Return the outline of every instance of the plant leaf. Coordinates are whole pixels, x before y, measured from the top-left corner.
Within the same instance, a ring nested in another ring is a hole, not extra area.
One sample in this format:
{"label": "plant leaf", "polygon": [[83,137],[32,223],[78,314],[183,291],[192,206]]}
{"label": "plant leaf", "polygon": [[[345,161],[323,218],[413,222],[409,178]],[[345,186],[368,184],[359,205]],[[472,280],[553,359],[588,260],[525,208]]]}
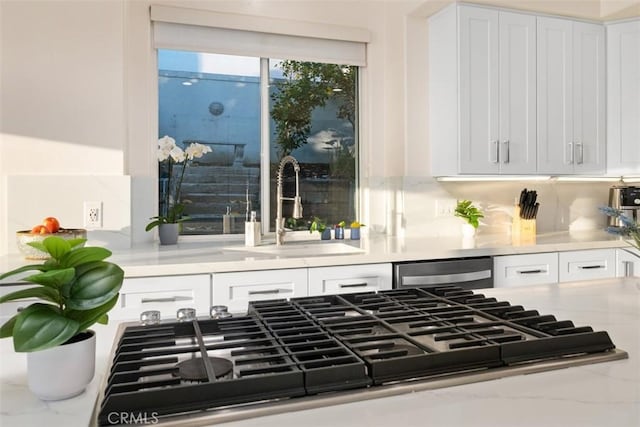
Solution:
{"label": "plant leaf", "polygon": [[45,247],[47,252],[54,258],[59,260],[59,259],[72,249],[68,241],[60,237],[56,236],[50,236],[43,240],[43,244]]}
{"label": "plant leaf", "polygon": [[86,329],[96,323],[107,324],[108,320],[107,314],[117,303],[119,295],[115,295],[111,300],[100,306],[89,310],[68,310],[65,312],[65,316],[75,320],[80,323],[79,330],[81,331]]}
{"label": "plant leaf", "polygon": [[[76,267],[76,280],[71,283],[68,290],[68,298],[66,302],[69,309],[80,310],[89,310],[100,306],[111,300],[119,291],[121,287],[124,275],[123,270],[115,264],[103,261],[97,261],[91,263],[83,264]],[[63,296],[67,292],[63,289]]]}
{"label": "plant leaf", "polygon": [[32,242],[28,242],[27,244],[43,252],[47,252],[47,250],[43,243],[40,241],[36,241]]}
{"label": "plant leaf", "polygon": [[79,330],[79,323],[72,319],[67,318],[61,315],[57,307],[47,304],[35,303],[28,307],[17,315],[15,324],[13,328],[13,339],[15,352],[28,352],[46,349],[62,344],[75,335]]}
{"label": "plant leaf", "polygon": [[167,222],[159,219],[158,219],[151,222],[145,227],[145,231],[149,231],[153,228],[165,222]]}
{"label": "plant leaf", "polygon": [[0,279],[3,279],[20,273],[33,270],[46,271],[47,268],[48,267],[42,264],[37,264],[39,265],[26,265],[0,275]]}
{"label": "plant leaf", "polygon": [[60,265],[66,267],[74,267],[78,265],[95,261],[101,261],[111,256],[112,252],[102,247],[84,247],[82,248],[78,248],[67,253],[60,260]]}
{"label": "plant leaf", "polygon": [[70,283],[73,279],[75,275],[75,270],[72,266],[68,268],[55,270],[51,270],[38,274],[26,277],[24,280],[29,282],[38,284],[56,289],[59,289],[66,284]]}
{"label": "plant leaf", "polygon": [[42,299],[58,304],[59,302],[60,294],[54,289],[46,287],[34,287],[13,292],[0,297],[0,303],[4,303],[10,301],[27,298],[38,298]]}
{"label": "plant leaf", "polygon": [[16,320],[19,313],[12,317],[0,327],[0,338],[5,338],[9,337],[13,335],[13,331]]}
{"label": "plant leaf", "polygon": [[68,239],[67,241],[72,249],[86,242],[87,240],[88,239],[80,238],[77,238],[73,239]]}

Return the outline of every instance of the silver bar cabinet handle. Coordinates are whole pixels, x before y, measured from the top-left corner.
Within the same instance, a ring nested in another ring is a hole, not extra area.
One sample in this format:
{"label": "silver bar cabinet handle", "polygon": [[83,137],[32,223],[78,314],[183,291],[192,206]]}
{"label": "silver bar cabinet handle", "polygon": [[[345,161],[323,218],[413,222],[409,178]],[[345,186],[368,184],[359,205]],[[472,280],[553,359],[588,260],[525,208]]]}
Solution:
{"label": "silver bar cabinet handle", "polygon": [[575,143],[577,152],[578,150],[577,159],[577,164],[583,164],[584,162],[584,147],[582,143]]}
{"label": "silver bar cabinet handle", "polygon": [[288,290],[282,289],[270,289],[268,290],[263,290],[249,291],[248,294],[251,295],[261,295],[278,294],[281,292],[288,292]]}
{"label": "silver bar cabinet handle", "polygon": [[634,266],[633,262],[629,261],[623,261],[622,263],[624,267],[624,277],[632,277],[634,274]]}
{"label": "silver bar cabinet handle", "polygon": [[573,164],[574,162],[574,151],[573,142],[569,142],[568,144],[569,148],[569,152],[570,156],[569,160],[569,164]]}
{"label": "silver bar cabinet handle", "polygon": [[598,269],[607,268],[603,265],[587,265],[583,266],[578,266],[579,269]]}
{"label": "silver bar cabinet handle", "polygon": [[167,297],[149,298],[143,298],[141,299],[141,303],[155,303],[170,302],[174,302],[187,300],[191,300],[192,299],[188,297],[184,297],[175,296],[171,297]]}
{"label": "silver bar cabinet handle", "polygon": [[500,147],[499,140],[495,140],[491,142],[494,144],[495,154],[495,160],[492,162],[498,164],[500,160]]}
{"label": "silver bar cabinet handle", "polygon": [[504,156],[503,163],[509,163],[510,161],[510,141],[508,140],[503,141],[503,142],[505,149],[505,151],[506,155]]}
{"label": "silver bar cabinet handle", "polygon": [[342,288],[350,288],[365,287],[369,284],[366,283],[356,283],[352,284],[339,284],[339,287]]}
{"label": "silver bar cabinet handle", "polygon": [[536,274],[545,273],[548,271],[541,269],[537,269],[533,270],[527,270],[517,271],[518,274]]}

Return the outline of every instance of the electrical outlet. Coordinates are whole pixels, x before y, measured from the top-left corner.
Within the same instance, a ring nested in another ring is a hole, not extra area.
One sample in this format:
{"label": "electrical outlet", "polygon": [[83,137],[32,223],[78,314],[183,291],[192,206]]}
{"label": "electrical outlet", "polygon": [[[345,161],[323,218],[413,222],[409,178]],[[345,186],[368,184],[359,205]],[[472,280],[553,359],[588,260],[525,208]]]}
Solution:
{"label": "electrical outlet", "polygon": [[435,203],[435,217],[442,217],[453,216],[457,203],[457,199],[438,199]]}
{"label": "electrical outlet", "polygon": [[103,218],[102,202],[98,201],[84,201],[84,227],[94,229],[102,228]]}

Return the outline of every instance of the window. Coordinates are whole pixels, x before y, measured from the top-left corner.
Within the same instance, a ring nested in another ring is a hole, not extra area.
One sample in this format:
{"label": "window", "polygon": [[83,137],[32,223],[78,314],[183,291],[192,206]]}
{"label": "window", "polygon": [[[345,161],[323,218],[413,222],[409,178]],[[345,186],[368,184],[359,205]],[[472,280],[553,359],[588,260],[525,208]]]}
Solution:
{"label": "window", "polygon": [[[289,229],[307,229],[312,218],[318,217],[330,224],[356,219],[357,159],[357,81],[358,67],[324,62],[314,62],[169,49],[158,49],[159,115],[159,136],[170,135],[183,148],[193,142],[209,145],[213,151],[194,161],[184,175],[181,201],[185,203],[185,212],[192,220],[183,223],[183,234],[223,234],[244,233],[244,222],[253,210],[269,230],[274,230],[276,206],[275,194],[276,172],[281,158],[286,155],[293,155],[300,164],[300,191],[304,213],[303,220],[286,220]],[[292,167],[285,169],[284,196],[292,196],[295,192],[295,182]],[[166,176],[160,169],[159,182],[161,202]],[[291,216],[292,205],[285,201],[283,207],[285,219]],[[263,100],[264,93],[268,95],[268,104]]]}

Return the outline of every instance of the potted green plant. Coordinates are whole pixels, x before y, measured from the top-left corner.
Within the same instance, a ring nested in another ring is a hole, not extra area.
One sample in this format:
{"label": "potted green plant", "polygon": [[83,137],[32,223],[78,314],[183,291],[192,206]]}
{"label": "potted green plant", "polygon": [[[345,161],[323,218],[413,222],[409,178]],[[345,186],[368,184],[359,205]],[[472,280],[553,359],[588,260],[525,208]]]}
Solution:
{"label": "potted green plant", "polygon": [[331,232],[330,228],[327,228],[326,223],[318,217],[314,217],[309,227],[310,234],[316,231],[320,234],[322,240],[331,240]]}
{"label": "potted green plant", "polygon": [[360,223],[360,222],[354,220],[354,221],[351,222],[350,227],[350,239],[353,240],[359,240],[361,236],[360,233],[360,228],[365,226],[366,225]]}
{"label": "potted green plant", "polygon": [[[161,210],[159,215],[151,218],[151,222],[146,226],[145,231],[149,231],[158,225],[160,242],[162,245],[177,244],[180,223],[190,219],[190,216],[184,215],[185,205],[181,197],[181,189],[186,169],[195,158],[200,158],[213,150],[209,146],[193,142],[184,150],[176,145],[175,139],[168,136],[164,136],[158,140],[158,158],[160,170],[164,168],[167,178],[167,183],[160,206]],[[174,168],[178,164],[182,165],[178,179],[174,181]]]}
{"label": "potted green plant", "polygon": [[458,200],[454,213],[454,216],[459,217],[465,220],[466,222],[463,227],[463,235],[467,237],[475,235],[476,230],[479,225],[479,219],[485,217],[480,209],[473,205],[473,202],[469,200]]}
{"label": "potted green plant", "polygon": [[82,392],[93,377],[95,368],[95,332],[89,329],[95,323],[107,324],[108,320],[107,314],[116,304],[124,275],[123,270],[115,264],[105,261],[112,253],[103,247],[81,247],[85,239],[66,240],[58,236],[50,236],[40,242],[29,242],[31,246],[50,255],[50,259],[41,264],[29,264],[0,275],[0,280],[31,271],[37,272],[20,279],[38,286],[10,293],[0,297],[0,303],[28,298],[38,300],[16,314],[0,328],[0,338],[12,337],[15,352],[27,352],[28,380],[29,389],[42,400],[58,400],[74,396]]}

